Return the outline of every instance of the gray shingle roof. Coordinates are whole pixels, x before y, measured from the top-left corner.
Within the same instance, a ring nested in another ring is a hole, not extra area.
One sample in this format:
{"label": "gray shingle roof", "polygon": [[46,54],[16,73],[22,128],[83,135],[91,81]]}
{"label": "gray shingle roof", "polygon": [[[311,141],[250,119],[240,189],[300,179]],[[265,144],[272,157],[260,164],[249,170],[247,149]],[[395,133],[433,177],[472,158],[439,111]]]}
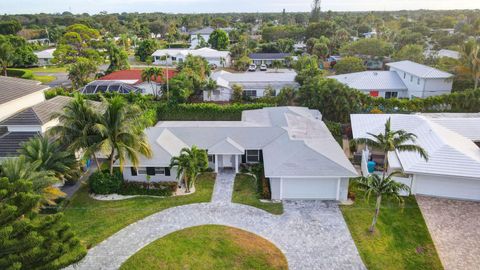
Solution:
{"label": "gray shingle roof", "polygon": [[51,99],[38,104],[21,111],[14,115],[6,119],[0,123],[1,126],[7,126],[30,125],[42,125],[50,121],[53,114],[62,110],[73,98],[64,96],[58,96]]}
{"label": "gray shingle roof", "polygon": [[49,88],[48,86],[42,85],[38,81],[28,80],[10,77],[0,76],[0,105],[8,102],[28,95],[39,91],[43,91]]}
{"label": "gray shingle roof", "polygon": [[29,140],[29,139],[39,135],[39,133],[35,132],[8,132],[1,136],[0,139],[0,157],[11,157],[18,156],[18,151],[21,147],[20,144]]}
{"label": "gray shingle roof", "polygon": [[280,60],[285,59],[285,58],[290,56],[292,54],[286,53],[251,53],[250,55],[249,53],[249,58],[253,59],[254,60]]}
{"label": "gray shingle roof", "polygon": [[424,65],[416,63],[411,61],[406,60],[404,61],[403,61],[388,63],[387,66],[392,67],[399,70],[416,76],[422,78],[449,78],[453,76],[452,74],[443,71]]}

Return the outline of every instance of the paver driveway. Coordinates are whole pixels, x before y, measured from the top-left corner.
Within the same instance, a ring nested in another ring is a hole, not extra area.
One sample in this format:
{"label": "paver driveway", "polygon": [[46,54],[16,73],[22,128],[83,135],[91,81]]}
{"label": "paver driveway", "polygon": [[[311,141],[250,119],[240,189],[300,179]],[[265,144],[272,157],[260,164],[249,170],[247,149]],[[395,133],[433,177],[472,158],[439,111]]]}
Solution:
{"label": "paver driveway", "polygon": [[331,202],[309,201],[287,201],[284,205],[285,211],[284,215],[276,216],[259,209],[244,205],[231,203],[231,199],[234,177],[234,173],[220,173],[217,178],[211,203],[194,204],[176,207],[159,212],[126,227],[90,250],[85,258],[79,263],[69,269],[117,269],[130,257],[142,248],[155,240],[175,231],[194,226],[210,224],[216,224],[236,227],[260,235],[275,244],[286,256],[290,269],[365,269],[339,209],[336,203]]}
{"label": "paver driveway", "polygon": [[446,270],[468,270],[479,269],[480,261],[480,202],[463,201],[420,196],[417,196],[417,201],[424,217],[443,265]]}

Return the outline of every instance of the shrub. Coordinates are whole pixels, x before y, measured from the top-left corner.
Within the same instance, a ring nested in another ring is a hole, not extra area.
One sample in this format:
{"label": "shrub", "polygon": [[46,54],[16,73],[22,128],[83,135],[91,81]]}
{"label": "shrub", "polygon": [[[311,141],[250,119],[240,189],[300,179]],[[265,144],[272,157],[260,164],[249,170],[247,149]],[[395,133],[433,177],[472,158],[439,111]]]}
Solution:
{"label": "shrub", "polygon": [[271,199],[271,194],[270,187],[268,179],[265,178],[263,164],[257,164],[252,166],[250,170],[256,176],[257,184],[257,192],[259,195],[261,199]]}
{"label": "shrub", "polygon": [[178,186],[178,182],[144,182],[128,181],[124,181],[118,193],[124,195],[140,195],[163,196],[172,196],[177,190]]}
{"label": "shrub", "polygon": [[7,69],[7,74],[8,76],[20,78],[25,79],[33,79],[34,77],[34,75],[32,71],[23,69],[16,69],[11,68]]}
{"label": "shrub", "polygon": [[90,192],[97,194],[110,194],[119,192],[122,185],[123,180],[121,174],[117,172],[111,175],[107,172],[103,171],[96,171],[90,176],[89,181]]}
{"label": "shrub", "polygon": [[182,104],[174,105],[160,104],[157,109],[158,120],[179,121],[237,121],[241,120],[242,111],[249,110],[258,109],[271,106],[272,105],[262,103],[248,104],[221,105],[209,103],[199,103],[195,104]]}

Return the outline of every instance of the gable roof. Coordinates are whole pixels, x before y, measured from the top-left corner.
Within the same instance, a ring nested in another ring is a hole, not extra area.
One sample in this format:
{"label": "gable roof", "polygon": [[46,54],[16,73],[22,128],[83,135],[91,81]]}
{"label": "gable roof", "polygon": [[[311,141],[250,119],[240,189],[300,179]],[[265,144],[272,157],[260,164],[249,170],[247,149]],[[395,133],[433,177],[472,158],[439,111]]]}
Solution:
{"label": "gable roof", "polygon": [[55,52],[56,48],[50,48],[52,49],[48,49],[41,51],[40,51],[33,53],[38,57],[36,58],[43,59],[52,59],[54,58],[53,53]]}
{"label": "gable roof", "polygon": [[243,154],[245,150],[243,147],[233,140],[231,138],[227,137],[227,138],[223,139],[207,149],[210,154]]}
{"label": "gable roof", "polygon": [[43,91],[49,89],[49,87],[44,85],[37,81],[21,79],[17,78],[10,77],[0,76],[0,104],[3,104],[13,100],[15,100],[34,93],[36,92]]}
{"label": "gable roof", "polygon": [[[113,72],[102,77],[97,80],[106,81],[117,81],[129,84],[138,84],[143,82],[142,78],[142,74],[143,70],[137,69],[133,69],[129,70],[122,70]],[[172,69],[168,69],[168,74],[169,78],[173,78],[176,74],[176,70]],[[155,82],[159,83],[163,83],[162,77],[158,77],[155,81]],[[167,69],[163,69],[163,74],[166,79],[167,71]]]}
{"label": "gable roof", "polygon": [[399,76],[397,72],[391,71],[366,71],[362,72],[357,72],[353,73],[330,76],[327,78],[335,79],[340,82],[352,88],[360,90],[408,90],[408,89]]}
{"label": "gable roof", "polygon": [[422,78],[450,78],[454,76],[449,73],[424,65],[413,62],[408,60],[403,61],[395,62],[385,64],[388,66],[399,70],[416,76]]}
{"label": "gable roof", "polygon": [[297,74],[295,71],[269,72],[244,72],[234,73],[222,70],[222,71],[215,72],[211,75],[212,79],[219,81],[219,80],[223,80],[230,83],[246,83],[250,82],[265,83],[273,83],[271,84],[280,83],[287,83],[298,84],[294,81]]}
{"label": "gable roof", "polygon": [[253,59],[254,60],[281,60],[286,58],[287,57],[291,56],[291,54],[289,53],[251,53],[250,55],[249,53],[249,58]]}
{"label": "gable roof", "polygon": [[417,135],[416,143],[425,149],[429,156],[428,162],[421,158],[417,153],[411,152],[395,152],[405,173],[419,173],[443,175],[456,176],[471,178],[480,178],[480,148],[469,139],[421,115],[378,114],[380,115],[368,114],[353,114],[351,117],[353,134],[354,138],[370,137],[367,133],[378,134],[384,131],[384,125],[388,118],[391,118],[392,130],[398,130],[402,129]]}

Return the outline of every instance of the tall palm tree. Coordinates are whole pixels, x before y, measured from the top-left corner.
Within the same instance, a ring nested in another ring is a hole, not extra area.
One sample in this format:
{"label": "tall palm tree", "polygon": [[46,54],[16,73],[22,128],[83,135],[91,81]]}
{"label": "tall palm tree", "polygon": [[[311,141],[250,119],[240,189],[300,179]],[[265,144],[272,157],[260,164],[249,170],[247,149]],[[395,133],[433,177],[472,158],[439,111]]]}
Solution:
{"label": "tall palm tree", "polygon": [[53,141],[46,137],[37,136],[22,144],[22,148],[18,152],[24,156],[27,162],[34,163],[40,161],[38,169],[45,171],[50,171],[54,173],[58,179],[62,180],[66,178],[74,177],[79,172],[79,164],[73,153],[69,151],[65,151],[60,145],[59,141]]}
{"label": "tall palm tree", "polygon": [[41,161],[36,161],[31,163],[22,155],[17,158],[12,158],[4,160],[1,164],[1,176],[7,178],[11,181],[24,180],[31,182],[36,193],[42,195],[43,201],[44,203],[53,204],[55,199],[65,194],[52,185],[59,182],[58,178],[55,177],[54,172],[40,169]]}
{"label": "tall palm tree", "polygon": [[148,67],[142,71],[142,80],[150,84],[150,86],[154,94],[155,98],[158,97],[159,93],[158,88],[156,82],[159,78],[163,78],[163,72],[161,68],[153,67]]}
{"label": "tall palm tree", "polygon": [[143,155],[149,158],[153,155],[148,141],[143,131],[144,125],[142,125],[142,111],[138,106],[127,104],[124,98],[120,96],[115,96],[108,100],[102,98],[106,108],[103,114],[99,117],[98,121],[95,125],[95,130],[98,131],[102,138],[98,145],[102,152],[107,153],[109,162],[110,174],[113,174],[113,167],[116,160],[120,162],[120,168],[122,168],[127,158],[131,161],[134,166],[137,166],[139,162],[139,154]]}
{"label": "tall palm tree", "polygon": [[102,140],[100,134],[93,128],[98,121],[99,115],[96,110],[96,108],[81,95],[76,94],[73,100],[68,104],[64,108],[60,113],[54,113],[53,118],[58,119],[59,124],[49,130],[48,134],[52,136],[61,138],[61,143],[66,146],[68,150],[75,153],[82,152],[84,156],[93,158],[98,168],[101,168],[96,154],[99,150],[99,142]]}
{"label": "tall palm tree", "polygon": [[480,43],[474,40],[470,40],[465,43],[461,50],[462,58],[463,65],[458,67],[459,72],[471,76],[474,81],[474,91],[478,88],[480,77]]}
{"label": "tall palm tree", "polygon": [[367,177],[361,177],[357,179],[356,184],[359,189],[364,191],[367,200],[373,195],[376,199],[375,213],[369,231],[373,233],[377,222],[383,197],[388,197],[396,199],[399,203],[403,204],[403,199],[400,195],[400,192],[405,191],[409,192],[410,188],[406,185],[393,180],[393,176],[399,174],[399,172],[393,172],[386,177],[382,177],[376,174],[372,174]]}
{"label": "tall palm tree", "polygon": [[0,45],[0,65],[2,69],[2,74],[3,72],[4,76],[8,76],[7,71],[8,66],[13,65],[14,49],[10,43],[5,38],[4,40]]}
{"label": "tall palm tree", "polygon": [[420,146],[415,144],[417,136],[413,133],[409,133],[403,130],[399,130],[393,131],[391,128],[391,118],[389,118],[385,124],[384,132],[377,135],[369,133],[366,133],[374,139],[368,138],[360,138],[355,141],[361,144],[365,144],[375,149],[383,151],[384,155],[384,161],[383,176],[384,178],[388,168],[388,152],[396,151],[403,152],[415,152],[419,154],[422,158],[428,161],[428,154],[425,149]]}
{"label": "tall palm tree", "polygon": [[195,146],[190,147],[192,148],[184,148],[181,150],[180,155],[171,159],[170,168],[177,168],[177,179],[182,178],[184,182],[187,194],[191,188],[195,185],[197,175],[208,167],[208,158],[207,154],[205,150],[199,149]]}

